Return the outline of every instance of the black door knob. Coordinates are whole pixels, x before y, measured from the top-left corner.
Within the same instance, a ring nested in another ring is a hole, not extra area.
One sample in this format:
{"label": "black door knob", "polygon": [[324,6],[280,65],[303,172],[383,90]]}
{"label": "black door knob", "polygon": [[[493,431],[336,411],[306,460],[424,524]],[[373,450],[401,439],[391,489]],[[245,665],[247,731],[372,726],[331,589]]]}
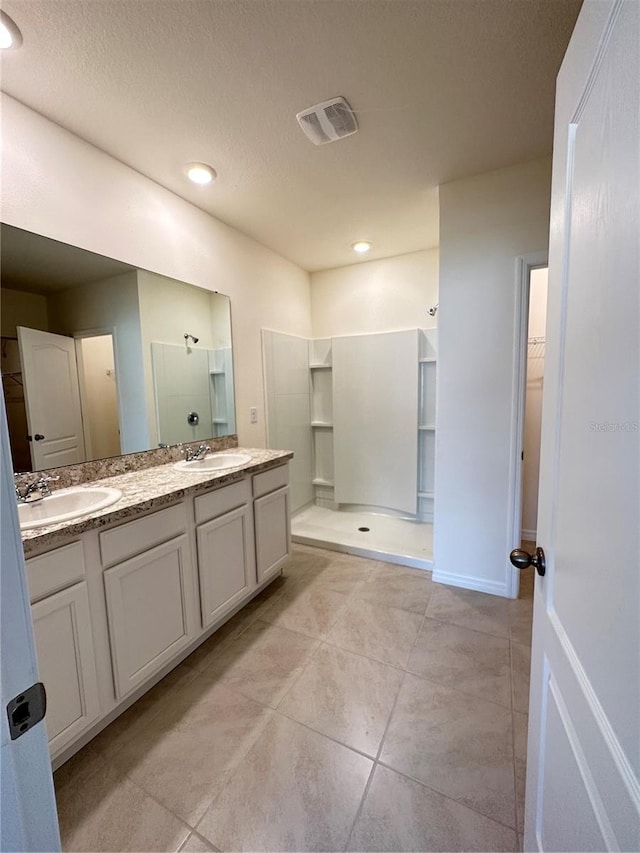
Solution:
{"label": "black door knob", "polygon": [[40,441],[45,439],[45,436],[41,434],[36,433],[34,436],[34,440],[36,441]]}
{"label": "black door knob", "polygon": [[537,547],[534,555],[529,554],[528,552],[522,549],[513,549],[510,555],[510,560],[513,566],[521,570],[523,570],[533,565],[540,576],[544,576],[546,571],[545,553],[541,547]]}

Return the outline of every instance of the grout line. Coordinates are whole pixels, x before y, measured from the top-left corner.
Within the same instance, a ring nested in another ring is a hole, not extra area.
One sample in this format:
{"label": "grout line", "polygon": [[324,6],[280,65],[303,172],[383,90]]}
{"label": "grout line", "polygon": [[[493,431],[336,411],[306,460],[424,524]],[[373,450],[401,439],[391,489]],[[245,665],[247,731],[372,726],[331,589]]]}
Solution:
{"label": "grout line", "polygon": [[462,800],[445,793],[419,779],[399,770],[383,761],[378,761],[377,764],[382,767],[446,799],[456,803],[480,816],[514,832],[517,836],[518,832],[516,828],[492,816],[480,811]]}
{"label": "grout line", "polygon": [[310,723],[301,721],[281,710],[277,709],[273,712],[284,718],[298,725],[319,736],[353,752],[374,763],[377,761],[371,753],[368,753],[357,747],[346,743],[327,733],[313,727]]}

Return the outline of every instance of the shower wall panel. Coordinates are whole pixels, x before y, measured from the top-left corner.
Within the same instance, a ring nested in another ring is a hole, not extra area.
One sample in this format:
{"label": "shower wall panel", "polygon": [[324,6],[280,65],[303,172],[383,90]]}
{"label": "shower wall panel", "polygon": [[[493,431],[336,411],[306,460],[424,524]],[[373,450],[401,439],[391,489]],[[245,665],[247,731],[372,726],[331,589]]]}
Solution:
{"label": "shower wall panel", "polygon": [[333,405],[335,480],[335,499],[338,503],[372,506],[396,510],[413,515],[417,512],[418,441],[417,437],[419,370],[418,330],[333,338],[332,346],[333,364]]}
{"label": "shower wall panel", "polygon": [[264,383],[266,391],[267,446],[274,449],[293,450],[294,457],[290,464],[291,510],[296,511],[313,501],[312,470],[312,438],[310,406],[309,356],[307,339],[262,329]]}

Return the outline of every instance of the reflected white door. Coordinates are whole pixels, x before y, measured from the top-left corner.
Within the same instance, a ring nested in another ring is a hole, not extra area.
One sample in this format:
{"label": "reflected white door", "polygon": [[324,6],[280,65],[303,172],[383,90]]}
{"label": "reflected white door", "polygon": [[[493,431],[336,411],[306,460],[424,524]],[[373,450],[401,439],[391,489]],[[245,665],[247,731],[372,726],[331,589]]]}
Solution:
{"label": "reflected white door", "polygon": [[536,578],[525,831],[525,850],[570,851],[640,851],[640,584],[638,531],[640,463],[639,400],[640,377],[639,320],[639,204],[640,4],[635,0],[586,0],[558,79],[554,152],[549,270],[549,297],[537,542],[546,549],[547,575]]}
{"label": "reflected white door", "polygon": [[85,454],[75,344],[72,338],[18,326],[17,330],[24,385],[32,464],[34,471],[85,461]]}

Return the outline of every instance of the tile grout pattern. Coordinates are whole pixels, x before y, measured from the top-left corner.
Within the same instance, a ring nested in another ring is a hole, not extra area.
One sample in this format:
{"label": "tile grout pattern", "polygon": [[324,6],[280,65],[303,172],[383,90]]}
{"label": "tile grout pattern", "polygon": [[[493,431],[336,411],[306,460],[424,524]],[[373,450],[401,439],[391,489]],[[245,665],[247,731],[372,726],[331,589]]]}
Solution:
{"label": "tile grout pattern", "polygon": [[532,600],[524,583],[522,598],[512,601],[432,583],[429,573],[299,545],[279,578],[151,691],[68,762],[55,775],[64,850],[517,850],[522,832],[527,709],[528,669]]}

